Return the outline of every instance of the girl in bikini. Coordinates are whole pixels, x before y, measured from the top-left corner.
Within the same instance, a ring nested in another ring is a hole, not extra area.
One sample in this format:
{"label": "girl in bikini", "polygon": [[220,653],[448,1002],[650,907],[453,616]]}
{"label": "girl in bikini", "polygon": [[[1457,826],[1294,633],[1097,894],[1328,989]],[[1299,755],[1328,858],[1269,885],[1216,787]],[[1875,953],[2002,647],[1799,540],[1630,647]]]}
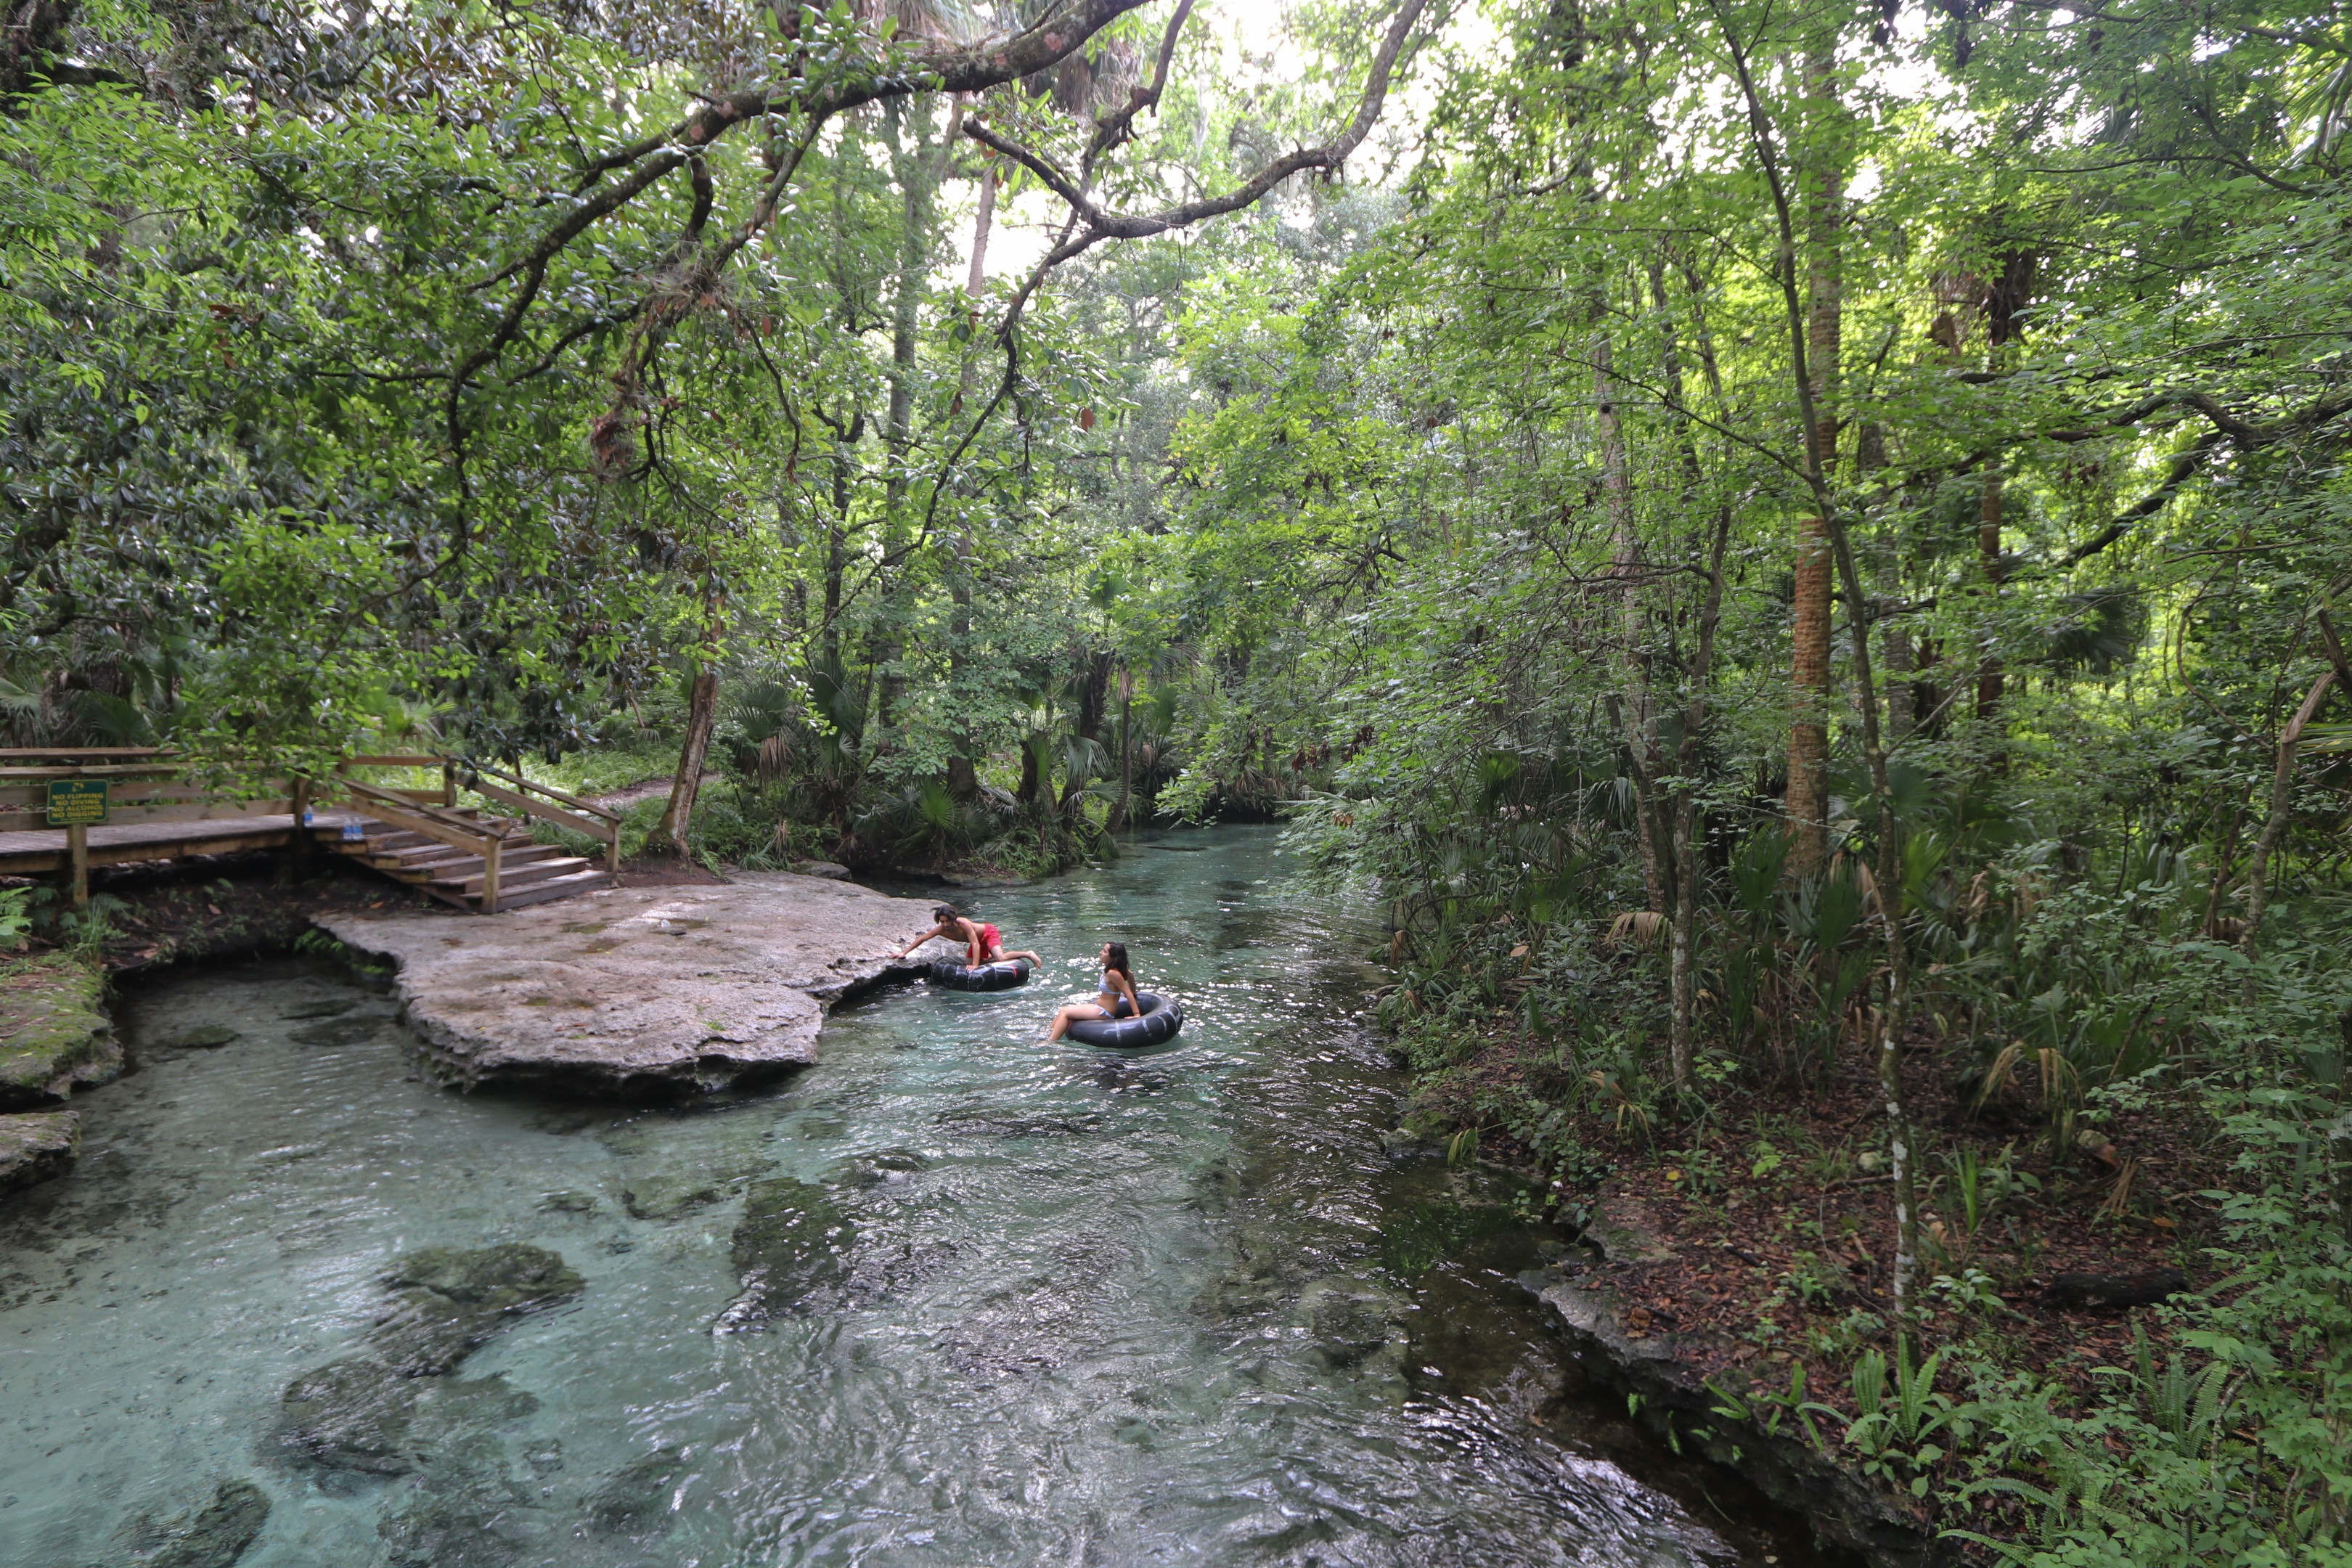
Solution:
{"label": "girl in bikini", "polygon": [[1014,959],[1025,959],[1034,967],[1042,967],[1042,959],[1034,952],[1005,950],[1001,932],[992,923],[976,922],[960,914],[953,906],[944,904],[934,908],[935,927],[891,956],[899,959],[932,940],[944,938],[965,945],[967,965],[973,968]]}
{"label": "girl in bikini", "polygon": [[1044,1043],[1050,1044],[1062,1038],[1073,1020],[1139,1016],[1141,1011],[1127,951],[1122,943],[1106,942],[1098,958],[1103,969],[1100,991],[1093,1001],[1069,1004],[1058,1010]]}

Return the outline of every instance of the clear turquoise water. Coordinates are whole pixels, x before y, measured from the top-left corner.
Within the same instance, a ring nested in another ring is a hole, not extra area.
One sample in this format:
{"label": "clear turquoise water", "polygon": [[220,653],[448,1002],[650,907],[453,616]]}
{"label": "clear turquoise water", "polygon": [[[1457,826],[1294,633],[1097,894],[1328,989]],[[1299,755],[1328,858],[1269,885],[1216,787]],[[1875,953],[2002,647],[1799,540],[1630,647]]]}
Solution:
{"label": "clear turquoise water", "polygon": [[[1673,1473],[1561,1394],[1564,1371],[1531,1300],[1514,1281],[1542,1238],[1510,1222],[1486,1182],[1382,1151],[1400,1084],[1363,1025],[1371,931],[1288,889],[1269,833],[1236,828],[1148,841],[1112,867],[970,900],[1049,963],[1042,984],[996,995],[898,989],[846,1007],[825,1028],[823,1064],[776,1094],[635,1113],[446,1093],[414,1078],[389,998],[290,963],[175,976],[134,994],[121,1013],[140,1070],[83,1099],[87,1151],[78,1173],[0,1207],[0,1563],[135,1562],[227,1479],[251,1480],[273,1505],[245,1564],[481,1564],[1688,1563],[1793,1557],[1707,1506],[1724,1483]],[[280,1390],[299,1373],[364,1352],[389,1260],[422,1245],[551,1247],[588,1281],[571,1306],[520,1321],[465,1363],[416,1472],[386,1479],[300,1465],[277,1443]],[[730,1332],[740,1282],[730,1252],[746,1181],[781,1174],[823,1185],[854,1232],[848,1279],[809,1313]],[[1129,942],[1143,984],[1181,995],[1191,1021],[1173,1046],[1136,1058],[1036,1044],[1057,994],[1091,986],[1087,956],[1105,937]],[[662,1218],[635,1218],[622,1197],[700,1185],[723,1195]],[[215,1051],[162,1043],[211,1023],[241,1032]],[[331,1021],[283,1016],[336,999],[357,1005]]]}

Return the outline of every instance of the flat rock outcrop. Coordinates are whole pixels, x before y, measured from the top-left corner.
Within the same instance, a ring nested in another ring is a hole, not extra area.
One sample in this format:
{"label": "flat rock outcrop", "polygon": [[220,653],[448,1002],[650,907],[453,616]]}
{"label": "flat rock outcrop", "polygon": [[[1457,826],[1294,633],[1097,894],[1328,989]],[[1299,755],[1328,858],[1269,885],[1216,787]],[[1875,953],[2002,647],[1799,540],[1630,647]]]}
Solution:
{"label": "flat rock outcrop", "polygon": [[321,922],[337,938],[358,952],[395,961],[398,993],[434,1076],[454,1086],[509,1085],[644,1100],[718,1089],[772,1078],[810,1064],[826,1006],[903,967],[883,957],[929,928],[929,903],[892,898],[850,883],[783,873],[745,873],[724,885],[621,889],[486,918],[410,913],[382,917],[338,916]]}
{"label": "flat rock outcrop", "polygon": [[16,965],[0,984],[0,1111],[47,1108],[62,1102],[78,1089],[111,1081],[121,1071],[122,1053],[103,1004],[103,982],[97,971],[65,953],[50,953]]}
{"label": "flat rock outcrop", "polygon": [[79,1150],[79,1113],[69,1110],[0,1115],[0,1194],[66,1173],[72,1166]]}

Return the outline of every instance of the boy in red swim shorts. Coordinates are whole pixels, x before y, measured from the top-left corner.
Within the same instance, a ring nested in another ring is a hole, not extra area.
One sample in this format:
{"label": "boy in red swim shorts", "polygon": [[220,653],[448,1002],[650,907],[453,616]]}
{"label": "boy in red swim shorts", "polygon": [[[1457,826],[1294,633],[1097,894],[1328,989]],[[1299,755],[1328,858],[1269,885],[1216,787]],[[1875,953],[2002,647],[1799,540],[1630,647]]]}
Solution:
{"label": "boy in red swim shorts", "polygon": [[891,956],[899,959],[930,941],[942,938],[962,943],[966,949],[966,963],[974,969],[985,964],[1016,959],[1026,960],[1034,967],[1042,966],[1042,958],[1034,952],[1005,950],[1000,930],[992,923],[977,922],[961,914],[951,905],[941,904],[933,910],[935,927]]}

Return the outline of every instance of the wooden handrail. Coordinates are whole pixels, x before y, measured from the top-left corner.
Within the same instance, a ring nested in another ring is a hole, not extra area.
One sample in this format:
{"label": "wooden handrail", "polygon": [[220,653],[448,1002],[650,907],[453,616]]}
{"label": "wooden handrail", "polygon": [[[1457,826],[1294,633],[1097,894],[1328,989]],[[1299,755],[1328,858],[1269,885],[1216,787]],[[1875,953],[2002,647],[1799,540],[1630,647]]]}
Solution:
{"label": "wooden handrail", "polygon": [[[577,814],[532,799],[528,795],[491,783],[476,773],[468,786],[487,799],[500,802],[532,816],[604,844],[606,870],[617,873],[620,868],[618,816],[598,807],[586,807],[593,816]],[[501,771],[501,775],[516,779],[527,787],[540,788],[530,782]]]}
{"label": "wooden handrail", "polygon": [[580,811],[606,819],[616,825],[622,820],[619,813],[511,772],[488,764],[475,764],[472,771],[502,778],[525,789],[539,793]]}
{"label": "wooden handrail", "polygon": [[64,764],[49,766],[0,766],[0,782],[39,782],[43,780],[92,777],[119,778],[176,778],[180,770],[171,764],[138,763],[114,763],[85,766]]}
{"label": "wooden handrail", "polygon": [[146,747],[88,747],[84,748],[0,748],[0,759],[26,758],[47,758],[66,759],[93,757],[112,757],[122,758],[156,756],[165,754],[163,748]]}

